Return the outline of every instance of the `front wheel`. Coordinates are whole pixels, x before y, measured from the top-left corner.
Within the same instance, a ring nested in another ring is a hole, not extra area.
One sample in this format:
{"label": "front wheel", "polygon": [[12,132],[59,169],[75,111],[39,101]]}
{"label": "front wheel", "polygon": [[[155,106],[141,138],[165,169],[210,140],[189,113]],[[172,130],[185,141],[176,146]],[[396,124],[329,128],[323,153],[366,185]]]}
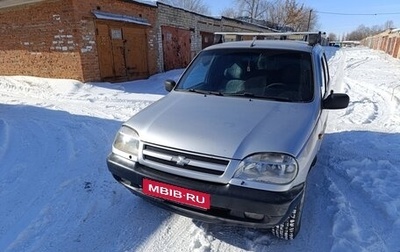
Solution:
{"label": "front wheel", "polygon": [[305,187],[302,195],[301,199],[297,205],[293,210],[286,221],[281,224],[276,226],[271,229],[273,235],[274,235],[279,238],[287,240],[291,240],[295,238],[297,235],[300,229],[301,223],[301,217],[303,209],[305,193]]}

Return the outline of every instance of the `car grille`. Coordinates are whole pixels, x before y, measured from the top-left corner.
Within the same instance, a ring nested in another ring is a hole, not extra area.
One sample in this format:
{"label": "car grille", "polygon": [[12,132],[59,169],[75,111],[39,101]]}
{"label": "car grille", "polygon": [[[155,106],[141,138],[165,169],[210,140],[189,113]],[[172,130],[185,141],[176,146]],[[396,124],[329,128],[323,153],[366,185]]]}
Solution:
{"label": "car grille", "polygon": [[178,151],[170,149],[163,148],[145,144],[143,148],[143,160],[146,162],[151,162],[163,165],[167,165],[176,168],[180,169],[184,169],[207,174],[216,175],[220,176],[224,173],[227,166],[229,162],[229,160],[207,156],[205,156],[183,152]]}

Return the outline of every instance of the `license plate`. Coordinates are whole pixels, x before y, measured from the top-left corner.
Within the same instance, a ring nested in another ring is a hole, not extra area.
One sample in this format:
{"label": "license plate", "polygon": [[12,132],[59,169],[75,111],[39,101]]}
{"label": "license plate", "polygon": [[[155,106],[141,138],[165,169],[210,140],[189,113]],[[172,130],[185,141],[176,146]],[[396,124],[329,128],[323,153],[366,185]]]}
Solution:
{"label": "license plate", "polygon": [[210,209],[210,196],[209,194],[184,188],[164,183],[144,178],[143,181],[143,193],[146,195],[155,197],[175,202],[186,205],[188,205],[203,209]]}

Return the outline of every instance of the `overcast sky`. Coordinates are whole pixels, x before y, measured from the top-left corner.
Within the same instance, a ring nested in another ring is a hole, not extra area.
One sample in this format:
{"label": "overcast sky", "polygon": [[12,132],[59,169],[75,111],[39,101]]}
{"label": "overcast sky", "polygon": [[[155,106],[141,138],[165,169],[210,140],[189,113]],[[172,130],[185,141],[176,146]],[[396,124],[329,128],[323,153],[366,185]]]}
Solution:
{"label": "overcast sky", "polygon": [[[330,33],[334,33],[341,37],[345,33],[353,32],[358,26],[362,24],[368,27],[372,27],[374,25],[383,25],[386,21],[391,20],[393,21],[396,28],[400,27],[400,0],[320,0],[298,0],[299,3],[303,3],[307,6],[318,12],[320,30]],[[222,10],[235,4],[235,0],[203,0],[205,4],[209,6],[213,15],[220,15]],[[342,14],[363,14],[361,15],[340,15]],[[336,14],[321,13],[323,12],[336,13]]]}

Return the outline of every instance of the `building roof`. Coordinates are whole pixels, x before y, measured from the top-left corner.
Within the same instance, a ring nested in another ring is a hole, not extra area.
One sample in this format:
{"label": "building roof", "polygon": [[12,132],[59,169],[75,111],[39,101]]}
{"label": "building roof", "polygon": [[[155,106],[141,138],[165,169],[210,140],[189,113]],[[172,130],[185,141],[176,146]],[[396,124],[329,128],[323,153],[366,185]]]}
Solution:
{"label": "building roof", "polygon": [[151,25],[147,19],[140,17],[131,16],[125,15],[117,14],[95,10],[91,12],[97,17],[95,18],[106,20],[120,21],[125,22],[132,23],[149,26]]}
{"label": "building roof", "polygon": [[45,1],[46,0],[0,0],[0,9],[3,8],[11,7],[21,5],[33,3]]}

